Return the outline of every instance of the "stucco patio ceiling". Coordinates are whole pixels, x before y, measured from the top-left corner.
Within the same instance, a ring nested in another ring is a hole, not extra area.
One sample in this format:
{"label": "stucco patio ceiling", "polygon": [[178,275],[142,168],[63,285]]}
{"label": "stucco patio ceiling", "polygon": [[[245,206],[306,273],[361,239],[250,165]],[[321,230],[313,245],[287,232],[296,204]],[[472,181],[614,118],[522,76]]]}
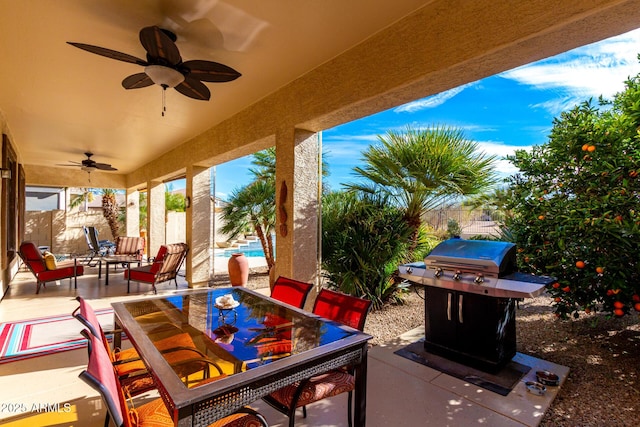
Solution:
{"label": "stucco patio ceiling", "polygon": [[[63,0],[6,1],[0,2],[0,105],[25,164],[53,166],[70,160],[81,161],[87,149],[95,153],[94,160],[113,164],[122,173],[131,172],[160,154],[193,137],[346,50],[420,6],[424,2],[416,0],[379,1],[371,8],[369,0],[347,1],[202,1],[190,0],[144,1],[116,0],[105,1]],[[142,71],[140,66],[112,60],[84,52],[68,45],[65,41],[74,41],[106,47],[143,58],[145,54],[138,37],[141,27],[156,25],[174,30],[178,37],[177,44],[184,59],[205,59],[228,64],[242,73],[240,80],[231,83],[207,84],[213,95],[209,102],[189,99],[172,90],[166,92],[167,114],[161,117],[161,88],[157,86],[136,90],[124,90],[120,82],[128,75]]]}
{"label": "stucco patio ceiling", "polygon": [[[296,88],[316,87],[314,103],[326,93],[328,104],[316,109],[325,115],[323,121],[301,116],[296,124],[302,123],[314,131],[387,108],[583,44],[611,36],[640,26],[640,10],[633,1],[587,0],[577,3],[546,0],[523,2],[502,1],[396,0],[273,0],[135,0],[0,0],[0,112],[7,124],[6,131],[17,146],[21,163],[31,168],[46,168],[83,159],[85,150],[93,152],[95,161],[112,164],[122,174],[131,174],[158,158],[231,118],[258,105],[267,112],[270,97],[278,93],[290,99],[296,112],[307,107]],[[142,71],[140,66],[95,55],[67,45],[67,40],[95,45],[145,58],[138,36],[140,29],[151,24],[170,29],[178,35],[177,45],[184,60],[204,59],[230,65],[243,76],[229,83],[206,83],[212,93],[210,101],[196,101],[169,89],[166,93],[167,113],[161,117],[162,91],[159,86],[124,91],[120,83],[126,76]]]}

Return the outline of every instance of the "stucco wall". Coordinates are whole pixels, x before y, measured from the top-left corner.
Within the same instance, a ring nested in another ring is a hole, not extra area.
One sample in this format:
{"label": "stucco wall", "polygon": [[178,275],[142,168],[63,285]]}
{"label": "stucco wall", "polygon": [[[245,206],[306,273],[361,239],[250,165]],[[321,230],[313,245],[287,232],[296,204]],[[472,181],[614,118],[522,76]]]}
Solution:
{"label": "stucco wall", "polygon": [[33,241],[39,246],[49,246],[52,253],[86,253],[88,249],[82,226],[96,226],[100,239],[113,240],[108,225],[101,212],[75,212],[67,214],[61,210],[52,211],[27,211],[25,218],[25,240]]}

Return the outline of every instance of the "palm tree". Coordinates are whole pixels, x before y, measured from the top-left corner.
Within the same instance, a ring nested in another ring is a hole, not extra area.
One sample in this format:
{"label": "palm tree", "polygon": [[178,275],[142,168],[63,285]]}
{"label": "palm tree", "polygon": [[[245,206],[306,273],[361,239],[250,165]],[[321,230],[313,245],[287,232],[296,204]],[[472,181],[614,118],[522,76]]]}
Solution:
{"label": "palm tree", "polygon": [[107,221],[111,231],[113,239],[118,238],[120,225],[118,219],[119,209],[117,204],[116,195],[116,191],[112,189],[102,189],[101,193],[102,199],[102,205],[103,215]]}
{"label": "palm tree", "polygon": [[444,127],[422,130],[407,127],[405,132],[388,131],[385,136],[378,136],[379,144],[372,146],[363,153],[365,165],[354,169],[355,174],[365,178],[364,182],[348,184],[349,190],[386,194],[393,203],[405,209],[405,219],[413,231],[410,240],[409,253],[416,247],[423,214],[454,196],[478,194],[497,182],[492,169],[496,156],[488,156],[478,151],[478,145],[466,139],[460,130]]}
{"label": "palm tree", "polygon": [[257,180],[250,184],[233,191],[230,198],[222,210],[222,214],[225,224],[220,228],[223,233],[233,236],[240,234],[249,229],[255,230],[263,249],[269,271],[275,264],[272,235],[275,225],[275,179],[265,179]]}
{"label": "palm tree", "polygon": [[89,188],[81,188],[82,193],[72,195],[70,199],[69,206],[70,210],[74,208],[79,207],[84,204],[84,210],[88,209],[87,208],[87,203],[92,202],[94,198],[94,194],[93,189]]}

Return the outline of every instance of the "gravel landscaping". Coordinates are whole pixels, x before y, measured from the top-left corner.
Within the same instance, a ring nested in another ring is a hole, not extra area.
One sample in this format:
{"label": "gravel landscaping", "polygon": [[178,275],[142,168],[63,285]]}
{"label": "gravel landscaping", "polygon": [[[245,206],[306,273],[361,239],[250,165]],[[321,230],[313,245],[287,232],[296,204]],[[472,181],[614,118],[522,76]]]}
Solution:
{"label": "gravel landscaping", "polygon": [[[552,312],[552,299],[545,295],[520,302],[517,312],[517,351],[569,367],[570,372],[558,395],[545,415],[540,426],[574,427],[629,426],[640,425],[640,317],[636,312],[621,319],[611,319],[601,314],[583,314],[578,320],[564,321],[558,320]],[[406,303],[401,306],[388,306],[369,314],[364,331],[373,336],[371,344],[376,346],[424,323],[424,310],[423,291],[418,287],[407,294]],[[268,286],[268,276],[265,269],[252,269],[248,286],[254,289]],[[214,285],[228,285],[228,275],[222,274],[214,278]]]}

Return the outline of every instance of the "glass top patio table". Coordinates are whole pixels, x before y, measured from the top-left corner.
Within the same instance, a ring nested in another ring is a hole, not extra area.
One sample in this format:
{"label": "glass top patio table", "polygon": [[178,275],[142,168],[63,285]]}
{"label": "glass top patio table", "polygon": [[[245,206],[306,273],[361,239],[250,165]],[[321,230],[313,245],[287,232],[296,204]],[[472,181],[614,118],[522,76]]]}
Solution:
{"label": "glass top patio table", "polygon": [[[357,426],[365,426],[367,341],[372,337],[356,330],[292,307],[242,287],[195,290],[166,296],[114,303],[115,324],[125,332],[140,355],[156,383],[158,390],[174,419],[175,426],[207,425],[291,383],[346,365],[354,366],[356,379],[354,416]],[[184,364],[169,364],[170,353],[158,351],[154,343],[177,333],[188,332],[197,348],[217,367],[211,370],[211,378],[204,381],[185,382]],[[220,306],[221,300],[233,296],[234,304]]]}

